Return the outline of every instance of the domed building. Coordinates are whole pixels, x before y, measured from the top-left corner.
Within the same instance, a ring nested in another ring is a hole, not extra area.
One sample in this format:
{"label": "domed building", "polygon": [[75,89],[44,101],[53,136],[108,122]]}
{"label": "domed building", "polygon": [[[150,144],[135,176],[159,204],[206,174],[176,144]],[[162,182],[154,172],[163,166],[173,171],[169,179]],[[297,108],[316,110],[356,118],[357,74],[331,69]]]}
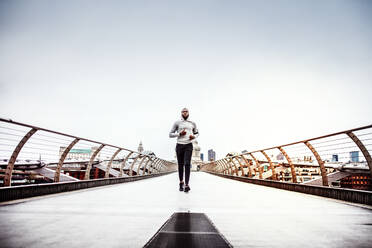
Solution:
{"label": "domed building", "polygon": [[198,170],[201,164],[203,164],[203,162],[200,155],[201,150],[200,145],[199,147],[197,140],[193,141],[193,151],[191,161],[192,166],[191,170],[196,171]]}

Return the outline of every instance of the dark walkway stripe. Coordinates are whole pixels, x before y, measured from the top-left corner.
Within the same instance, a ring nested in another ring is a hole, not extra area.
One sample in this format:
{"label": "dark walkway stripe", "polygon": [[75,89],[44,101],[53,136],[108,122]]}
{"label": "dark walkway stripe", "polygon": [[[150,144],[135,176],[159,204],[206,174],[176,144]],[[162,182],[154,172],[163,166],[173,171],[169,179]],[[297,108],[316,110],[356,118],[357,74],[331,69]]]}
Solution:
{"label": "dark walkway stripe", "polygon": [[191,247],[196,248],[200,247],[207,248],[209,247],[218,248],[232,247],[218,231],[205,214],[201,213],[174,213],[147,244],[143,247],[150,248],[156,247],[169,248],[173,247],[182,248],[186,248]]}

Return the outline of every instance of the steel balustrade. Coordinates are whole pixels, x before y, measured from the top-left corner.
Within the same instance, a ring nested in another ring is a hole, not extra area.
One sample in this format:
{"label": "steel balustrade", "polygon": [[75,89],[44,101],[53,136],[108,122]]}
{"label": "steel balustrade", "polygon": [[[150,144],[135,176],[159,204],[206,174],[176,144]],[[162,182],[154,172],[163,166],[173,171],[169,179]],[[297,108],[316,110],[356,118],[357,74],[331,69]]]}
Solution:
{"label": "steel balustrade", "polygon": [[[80,165],[86,166],[85,172],[81,167],[74,172],[78,171],[81,175],[81,179],[89,180],[91,176],[91,172],[92,168],[105,163],[106,168],[102,169],[100,178],[109,178],[115,160],[118,166],[113,168],[118,171],[117,177],[140,175],[141,169],[143,176],[147,174],[175,171],[176,167],[174,163],[158,158],[153,155],[145,154],[122,147],[117,146],[60,132],[39,127],[7,119],[0,118],[0,153],[1,165],[5,170],[0,168],[0,179],[3,178],[3,186],[11,186],[13,174],[30,175],[37,178],[37,174],[33,171],[26,173],[20,169],[20,156],[24,161],[36,161],[35,163],[38,169],[45,167],[50,172],[55,174],[47,180],[54,182],[60,182],[62,176],[67,176],[61,172],[69,165],[73,166]],[[85,161],[71,159],[74,150],[88,150],[89,147],[89,152]],[[53,158],[53,163],[48,158],[48,162],[44,163],[41,156]],[[108,159],[99,159],[100,154]],[[39,154],[39,160],[34,159]],[[21,166],[28,166],[27,162]],[[129,160],[132,160],[131,165]]]}
{"label": "steel balustrade", "polygon": [[[294,183],[299,183],[296,174],[296,168],[316,168],[320,173],[323,186],[329,186],[328,176],[327,171],[343,168],[349,164],[358,163],[369,165],[362,170],[368,171],[372,178],[372,165],[371,150],[372,142],[367,142],[372,140],[372,125],[361,127],[321,136],[291,143],[239,154],[235,155],[228,154],[227,157],[202,165],[201,171],[206,171],[223,174],[263,179],[265,172],[265,178],[268,174],[264,170],[265,164],[268,164],[268,168],[273,173],[269,178],[275,181],[284,180],[277,177],[280,173],[284,174],[284,171],[290,170],[290,180]],[[280,162],[278,159],[273,160],[273,152],[279,150],[283,157]],[[358,158],[352,158],[354,152]],[[237,171],[242,170],[241,176]],[[359,162],[359,157],[364,160]],[[361,151],[361,156],[358,155]],[[345,156],[339,158],[338,156]],[[239,168],[237,166],[238,162]]]}

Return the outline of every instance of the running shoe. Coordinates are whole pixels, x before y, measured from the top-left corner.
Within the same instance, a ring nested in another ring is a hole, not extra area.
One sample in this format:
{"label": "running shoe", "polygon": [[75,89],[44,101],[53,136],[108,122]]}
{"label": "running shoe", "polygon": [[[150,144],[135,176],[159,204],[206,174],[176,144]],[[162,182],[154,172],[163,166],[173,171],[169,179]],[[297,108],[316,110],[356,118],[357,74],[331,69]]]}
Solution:
{"label": "running shoe", "polygon": [[183,182],[179,184],[179,191],[184,191],[184,183]]}

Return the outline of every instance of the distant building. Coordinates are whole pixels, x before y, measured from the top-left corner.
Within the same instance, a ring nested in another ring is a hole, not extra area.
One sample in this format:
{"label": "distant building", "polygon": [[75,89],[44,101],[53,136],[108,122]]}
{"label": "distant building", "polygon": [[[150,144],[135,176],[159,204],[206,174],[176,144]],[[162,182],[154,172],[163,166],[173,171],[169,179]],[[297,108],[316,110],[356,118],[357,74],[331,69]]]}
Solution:
{"label": "distant building", "polygon": [[138,148],[138,152],[141,153],[144,151],[143,145],[141,140]]}
{"label": "distant building", "polygon": [[350,161],[353,162],[359,162],[359,151],[351,151],[350,154]]}
{"label": "distant building", "polygon": [[[66,159],[87,160],[89,160],[91,156],[98,148],[99,147],[93,147],[90,149],[71,149],[68,154],[67,153]],[[59,158],[62,155],[66,148],[67,147],[60,147],[59,152]],[[99,154],[98,153],[97,158],[99,158]]]}
{"label": "distant building", "polygon": [[277,160],[284,160],[284,155],[281,153],[279,153],[276,157]]}
{"label": "distant building", "polygon": [[213,149],[209,149],[211,150],[208,150],[208,161],[215,161],[216,159],[216,154],[214,150]]}
{"label": "distant building", "polygon": [[333,154],[332,157],[332,162],[338,162],[339,160],[339,159],[337,154]]}
{"label": "distant building", "polygon": [[194,162],[201,162],[201,157],[200,153],[201,149],[196,140],[194,140],[193,143],[193,149],[191,161]]}
{"label": "distant building", "polygon": [[244,150],[240,152],[243,153],[241,154],[248,153],[248,151],[246,150]]}
{"label": "distant building", "polygon": [[202,152],[200,155],[200,158],[203,162],[204,160],[204,154]]}

